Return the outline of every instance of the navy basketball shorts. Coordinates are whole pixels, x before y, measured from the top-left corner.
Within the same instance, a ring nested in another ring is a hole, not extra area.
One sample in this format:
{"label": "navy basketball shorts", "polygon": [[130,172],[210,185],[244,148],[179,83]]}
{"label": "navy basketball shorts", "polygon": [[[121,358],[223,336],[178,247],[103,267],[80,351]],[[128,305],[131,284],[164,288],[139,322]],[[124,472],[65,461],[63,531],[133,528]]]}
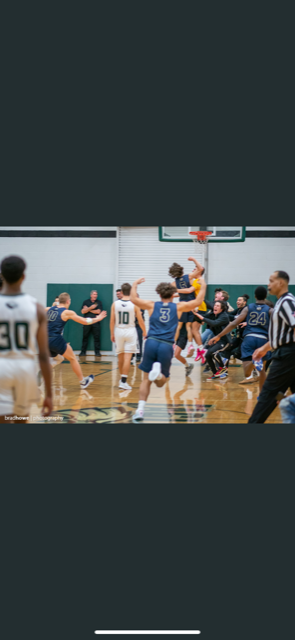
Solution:
{"label": "navy basketball shorts", "polygon": [[[200,324],[202,324],[202,320],[194,314],[193,315],[194,321]],[[208,311],[198,311],[198,312],[202,317],[203,319],[204,317],[207,312]]]}
{"label": "navy basketball shorts", "polygon": [[[252,357],[255,350],[265,345],[268,341],[268,337],[263,336],[263,335],[259,338],[255,336],[251,336],[249,333],[243,340],[241,346],[241,361],[248,361],[252,360]],[[271,352],[269,351],[262,360],[264,361],[268,360],[271,356]]]}
{"label": "navy basketball shorts", "polygon": [[163,374],[166,378],[170,378],[170,372],[171,364],[173,356],[173,348],[172,344],[162,342],[152,338],[147,338],[145,345],[143,359],[141,363],[138,368],[147,373],[150,372],[155,362],[159,362],[161,365],[161,369]]}
{"label": "navy basketball shorts", "polygon": [[179,320],[179,322],[184,323],[191,323],[193,322],[195,318],[194,314],[190,311],[191,312],[183,312]]}
{"label": "navy basketball shorts", "polygon": [[64,354],[68,346],[62,335],[59,336],[49,337],[49,348],[51,356],[54,357],[58,354],[62,355]]}
{"label": "navy basketball shorts", "polygon": [[185,349],[187,342],[188,339],[187,332],[185,325],[183,325],[183,326],[180,330],[179,336],[177,341],[176,344],[179,347],[183,350]]}

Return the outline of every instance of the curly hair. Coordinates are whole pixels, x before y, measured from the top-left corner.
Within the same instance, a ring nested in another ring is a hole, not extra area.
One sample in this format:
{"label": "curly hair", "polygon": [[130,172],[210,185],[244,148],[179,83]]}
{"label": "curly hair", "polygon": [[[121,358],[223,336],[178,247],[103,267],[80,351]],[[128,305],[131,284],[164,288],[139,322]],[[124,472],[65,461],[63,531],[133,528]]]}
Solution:
{"label": "curly hair", "polygon": [[182,276],[184,271],[182,266],[177,263],[174,262],[170,268],[169,270],[169,274],[171,277],[178,278]]}
{"label": "curly hair", "polygon": [[156,291],[160,296],[163,299],[170,299],[176,292],[175,286],[174,285],[170,283],[166,283],[162,282],[156,287]]}

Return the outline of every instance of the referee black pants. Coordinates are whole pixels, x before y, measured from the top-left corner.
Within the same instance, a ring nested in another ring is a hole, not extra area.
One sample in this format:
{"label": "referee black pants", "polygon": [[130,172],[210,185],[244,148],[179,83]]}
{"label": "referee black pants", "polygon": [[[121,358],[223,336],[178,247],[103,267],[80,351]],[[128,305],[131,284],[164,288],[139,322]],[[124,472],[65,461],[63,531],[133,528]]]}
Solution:
{"label": "referee black pants", "polygon": [[265,422],[277,406],[276,396],[280,391],[285,393],[290,386],[292,393],[295,393],[295,344],[293,348],[283,347],[279,348],[274,353],[270,367],[268,376],[261,391],[258,402],[248,423],[256,423],[261,424]]}

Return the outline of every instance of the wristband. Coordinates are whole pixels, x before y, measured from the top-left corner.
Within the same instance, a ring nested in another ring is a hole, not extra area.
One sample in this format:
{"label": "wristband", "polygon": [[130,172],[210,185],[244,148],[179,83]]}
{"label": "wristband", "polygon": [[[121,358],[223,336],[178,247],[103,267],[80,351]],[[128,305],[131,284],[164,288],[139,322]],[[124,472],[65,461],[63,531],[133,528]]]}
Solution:
{"label": "wristband", "polygon": [[90,318],[86,318],[87,324],[92,324],[92,319]]}

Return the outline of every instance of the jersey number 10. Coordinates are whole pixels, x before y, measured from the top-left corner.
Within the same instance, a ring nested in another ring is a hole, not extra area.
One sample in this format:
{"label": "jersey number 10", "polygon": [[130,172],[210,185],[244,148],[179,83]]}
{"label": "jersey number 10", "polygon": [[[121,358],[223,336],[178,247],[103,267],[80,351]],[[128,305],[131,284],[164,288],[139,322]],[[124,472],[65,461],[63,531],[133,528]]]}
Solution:
{"label": "jersey number 10", "polygon": [[[29,335],[29,328],[27,322],[16,322],[11,324],[11,329],[13,332],[13,325],[14,327],[14,338],[15,344],[17,349],[22,350],[28,349]],[[7,322],[0,322],[0,350],[10,350],[12,349],[9,323]]]}
{"label": "jersey number 10", "polygon": [[[118,313],[119,317],[119,324],[129,324],[129,312],[123,312],[123,314],[120,310]],[[122,318],[123,315],[123,320]]]}

